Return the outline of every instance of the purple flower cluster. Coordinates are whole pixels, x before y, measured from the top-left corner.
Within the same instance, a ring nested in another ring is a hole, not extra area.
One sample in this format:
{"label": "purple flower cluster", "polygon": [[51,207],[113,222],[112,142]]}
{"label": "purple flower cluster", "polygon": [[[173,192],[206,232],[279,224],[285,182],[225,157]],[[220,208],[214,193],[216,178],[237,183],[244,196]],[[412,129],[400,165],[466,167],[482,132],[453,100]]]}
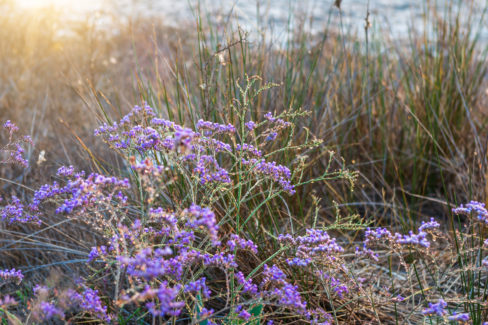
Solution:
{"label": "purple flower cluster", "polygon": [[210,297],[211,292],[209,288],[207,287],[206,283],[206,279],[207,278],[203,277],[197,280],[193,281],[192,281],[185,285],[184,290],[185,293],[190,292],[194,293],[198,293],[201,292],[203,296],[203,297],[208,298]]}
{"label": "purple flower cluster", "polygon": [[188,219],[185,225],[191,229],[197,229],[201,227],[205,227],[212,241],[215,245],[219,245],[218,236],[218,226],[215,215],[209,208],[204,208],[199,206],[193,203],[188,210]]}
{"label": "purple flower cluster", "polygon": [[52,303],[45,301],[41,301],[37,307],[33,312],[34,318],[43,321],[47,321],[53,319],[51,318],[59,317],[60,319],[64,319],[65,315],[63,310],[57,307]]}
{"label": "purple flower cluster", "polygon": [[23,157],[25,151],[22,144],[27,144],[34,145],[30,136],[23,136],[22,138],[14,139],[14,133],[20,129],[16,125],[9,120],[8,120],[3,124],[3,128],[9,132],[9,136],[8,143],[2,147],[0,147],[0,155],[3,151],[9,157],[4,160],[0,160],[0,164],[17,163],[25,168],[29,167],[28,160]]}
{"label": "purple flower cluster", "polygon": [[470,319],[470,317],[468,313],[458,313],[460,314],[453,313],[453,315],[448,317],[449,322],[450,321],[453,321],[465,323],[469,321]]}
{"label": "purple flower cluster", "polygon": [[258,289],[257,285],[253,284],[252,279],[247,279],[241,271],[239,271],[234,274],[238,283],[242,288],[242,293],[247,293],[251,295],[257,295],[258,291]]}
{"label": "purple flower cluster", "polygon": [[215,123],[207,121],[204,121],[200,119],[197,123],[196,126],[198,130],[204,130],[204,134],[206,135],[210,135],[213,133],[233,133],[236,131],[235,127],[231,124],[224,125],[224,124]]}
{"label": "purple flower cluster", "polygon": [[94,290],[90,288],[86,288],[82,293],[78,293],[74,291],[70,291],[70,299],[71,303],[75,305],[82,310],[94,316],[107,322],[110,322],[111,318],[107,313],[107,307],[102,305],[101,299],[98,294],[98,290]]}
{"label": "purple flower cluster", "polygon": [[437,303],[429,303],[428,308],[424,309],[422,313],[425,315],[435,315],[442,316],[446,314],[448,312],[444,309],[447,307],[447,303],[442,299],[439,299]]}
{"label": "purple flower cluster", "polygon": [[241,151],[246,152],[256,157],[261,157],[262,155],[262,154],[261,150],[258,149],[252,145],[245,143],[243,144],[237,144],[236,149],[237,151]]}
{"label": "purple flower cluster", "polygon": [[181,289],[181,285],[176,285],[171,288],[165,280],[157,289],[155,289],[148,287],[144,290],[138,298],[143,301],[158,299],[159,303],[157,304],[151,301],[146,303],[146,307],[150,312],[154,316],[180,316],[182,309],[186,304],[182,301],[178,301],[178,296]]}
{"label": "purple flower cluster", "polygon": [[251,131],[256,127],[256,123],[253,121],[249,121],[245,123],[245,127],[250,131]]}
{"label": "purple flower cluster", "polygon": [[123,203],[126,199],[119,190],[130,188],[130,184],[128,179],[119,179],[115,177],[107,177],[101,174],[91,173],[88,177],[84,177],[84,173],[77,173],[75,177],[67,182],[65,186],[59,186],[56,182],[49,186],[44,186],[35,192],[33,202],[29,208],[37,210],[40,203],[48,198],[60,196],[64,196],[64,202],[58,206],[55,213],[70,213],[79,208],[81,213],[90,207],[94,206],[103,202],[108,202],[117,196]]}
{"label": "purple flower cluster", "polygon": [[461,204],[459,207],[452,209],[453,213],[457,214],[461,214],[469,216],[472,213],[474,213],[479,221],[483,222],[488,225],[488,211],[486,208],[484,203],[482,203],[475,201],[471,201],[465,205]]}
{"label": "purple flower cluster", "polygon": [[286,166],[280,165],[275,162],[267,162],[263,159],[258,160],[258,159],[253,158],[249,160],[242,158],[242,163],[245,165],[249,165],[255,173],[271,177],[274,181],[278,182],[283,189],[285,191],[292,195],[295,193],[294,187],[291,183],[291,174],[290,170]]}
{"label": "purple flower cluster", "polygon": [[289,122],[287,122],[282,119],[274,117],[271,112],[269,112],[264,115],[265,119],[282,127],[287,127],[291,125],[291,123]]}
{"label": "purple flower cluster", "polygon": [[345,250],[337,243],[335,238],[330,237],[326,231],[315,229],[308,229],[305,236],[300,236],[294,239],[290,234],[278,236],[279,241],[296,249],[296,257],[288,261],[288,265],[305,266],[311,263],[315,259],[320,259],[322,264],[324,262],[334,262],[338,253],[341,253]]}
{"label": "purple flower cluster", "polygon": [[74,172],[74,167],[72,166],[66,167],[68,166],[61,166],[58,170],[56,175],[59,176],[66,177],[73,176]]}
{"label": "purple flower cluster", "polygon": [[[87,178],[83,172],[77,173],[62,186],[55,181],[51,184],[47,184],[43,185],[36,190],[31,201],[28,205],[23,204],[21,200],[15,196],[11,196],[10,203],[0,208],[0,218],[6,221],[10,224],[17,223],[25,223],[32,222],[41,224],[40,216],[41,206],[46,200],[55,201],[57,204],[56,213],[72,213],[76,208],[81,213],[92,207],[105,203],[113,204],[112,200],[117,199],[119,203],[124,203],[127,199],[120,191],[130,188],[129,180],[112,177],[107,177],[100,174],[92,173]],[[71,167],[61,167],[58,171],[58,175],[72,175],[73,171]]]}
{"label": "purple flower cluster", "polygon": [[16,270],[15,268],[11,269],[0,270],[0,278],[4,279],[5,280],[10,281],[14,280],[18,285],[21,282],[24,277],[24,276],[20,270]]}
{"label": "purple flower cluster", "polygon": [[278,266],[274,265],[270,267],[265,264],[263,271],[263,281],[261,285],[261,290],[270,285],[271,288],[266,291],[262,290],[262,294],[271,299],[277,299],[277,302],[280,306],[291,309],[302,315],[306,315],[308,314],[306,306],[306,302],[302,299],[297,286],[292,285],[286,281],[286,276],[282,270]]}
{"label": "purple flower cluster", "polygon": [[11,306],[17,305],[17,301],[9,295],[6,295],[1,298],[0,299],[0,308],[6,309]]}
{"label": "purple flower cluster", "polygon": [[247,249],[255,253],[257,253],[257,247],[252,240],[246,240],[238,236],[239,235],[232,234],[230,240],[228,240],[227,244],[228,248],[232,251],[236,249],[236,248],[245,250],[246,249]]}
{"label": "purple flower cluster", "polygon": [[201,184],[204,185],[208,183],[214,182],[227,183],[232,183],[228,173],[225,169],[220,167],[218,163],[214,157],[207,155],[203,155],[198,158],[196,165],[194,169],[194,173],[198,175]]}
{"label": "purple flower cluster", "polygon": [[237,305],[234,311],[238,316],[238,317],[246,321],[250,319],[251,318],[251,314],[245,309],[244,309],[242,305]]}
{"label": "purple flower cluster", "polygon": [[43,321],[47,321],[53,318],[57,317],[61,319],[65,319],[65,311],[77,309],[106,322],[110,322],[112,317],[107,314],[107,307],[103,306],[97,290],[85,287],[80,294],[72,289],[60,291],[41,285],[36,285],[34,288],[34,294],[36,295],[36,299],[31,303],[33,315],[36,320]]}
{"label": "purple flower cluster", "polygon": [[418,246],[426,248],[430,248],[430,242],[427,238],[428,234],[426,231],[438,228],[441,225],[432,218],[429,222],[422,222],[421,226],[418,229],[418,233],[415,233],[411,230],[408,235],[404,235],[397,233],[393,234],[388,230],[384,228],[379,228],[373,229],[367,228],[365,234],[365,238],[363,248],[363,253],[367,255],[373,256],[367,246],[372,243],[380,241],[386,241],[392,244]]}
{"label": "purple flower cluster", "polygon": [[13,123],[9,120],[7,120],[3,125],[4,128],[10,132],[10,136],[11,135],[20,129]]}
{"label": "purple flower cluster", "polygon": [[31,223],[29,222],[40,224],[41,220],[39,219],[39,215],[36,211],[36,209],[29,208],[24,205],[18,197],[12,196],[10,200],[11,202],[5,206],[0,207],[0,215],[1,219],[9,224],[20,223]]}
{"label": "purple flower cluster", "polygon": [[[327,283],[333,291],[337,294],[339,298],[343,298],[344,294],[349,293],[349,287],[340,280],[337,276],[342,273],[343,268],[340,255],[344,252],[344,248],[337,243],[336,239],[331,237],[326,231],[317,229],[307,229],[306,235],[295,238],[288,234],[278,236],[278,240],[295,251],[295,257],[287,259],[288,265],[302,268],[314,263],[314,269],[320,268],[314,272],[322,282]],[[331,276],[321,269],[328,269],[330,273],[336,274],[336,276]]]}

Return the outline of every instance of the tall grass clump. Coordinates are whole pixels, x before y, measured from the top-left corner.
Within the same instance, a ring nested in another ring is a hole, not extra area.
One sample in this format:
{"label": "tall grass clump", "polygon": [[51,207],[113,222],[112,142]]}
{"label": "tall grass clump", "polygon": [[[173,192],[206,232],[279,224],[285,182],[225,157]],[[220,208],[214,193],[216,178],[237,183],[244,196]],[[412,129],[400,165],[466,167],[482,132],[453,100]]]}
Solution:
{"label": "tall grass clump", "polygon": [[[463,193],[474,193],[478,197],[484,197],[484,187],[472,183],[484,178],[484,147],[481,140],[485,121],[482,111],[486,76],[486,52],[481,41],[484,15],[476,19],[474,3],[462,4],[453,1],[448,3],[444,11],[434,4],[425,6],[423,33],[411,28],[408,39],[387,40],[379,29],[365,28],[366,40],[342,31],[332,24],[334,16],[341,15],[344,9],[331,8],[329,23],[317,34],[307,33],[308,21],[292,16],[286,40],[274,39],[271,32],[257,35],[232,24],[232,20],[214,21],[197,12],[196,26],[198,38],[193,53],[178,49],[177,59],[161,67],[167,56],[155,56],[156,70],[139,70],[141,96],[152,105],[181,122],[186,112],[194,119],[201,118],[219,122],[234,98],[241,98],[235,81],[245,75],[258,75],[265,80],[279,81],[281,87],[261,98],[254,109],[254,113],[292,111],[299,108],[310,113],[310,117],[301,121],[295,137],[305,139],[309,131],[331,149],[339,153],[349,165],[360,171],[360,190],[351,196],[347,190],[330,190],[326,187],[316,188],[325,198],[332,198],[342,206],[360,205],[362,212],[371,216],[379,212],[411,227],[422,214],[441,213],[447,217],[450,210],[432,201],[418,199],[426,196],[445,201],[456,201],[454,190],[461,188]],[[317,158],[314,165],[326,167],[328,157]],[[174,77],[161,79],[160,74],[169,68]],[[446,181],[453,185],[447,188]]]}

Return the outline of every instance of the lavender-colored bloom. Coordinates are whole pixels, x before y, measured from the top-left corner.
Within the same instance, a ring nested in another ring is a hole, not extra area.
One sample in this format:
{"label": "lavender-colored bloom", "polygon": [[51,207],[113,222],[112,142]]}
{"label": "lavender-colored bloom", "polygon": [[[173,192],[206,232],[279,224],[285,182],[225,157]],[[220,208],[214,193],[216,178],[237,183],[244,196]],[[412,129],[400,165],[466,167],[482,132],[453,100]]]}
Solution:
{"label": "lavender-colored bloom", "polygon": [[266,137],[266,141],[271,141],[275,140],[277,136],[277,132],[272,132]]}
{"label": "lavender-colored bloom", "polygon": [[256,124],[256,123],[252,121],[249,121],[245,123],[246,128],[250,131],[251,131],[255,128]]}
{"label": "lavender-colored bloom", "polygon": [[422,222],[421,226],[418,228],[419,232],[423,232],[424,230],[431,229],[435,229],[440,227],[440,224],[433,219],[435,218],[431,218],[429,222]]}
{"label": "lavender-colored bloom", "polygon": [[291,123],[289,122],[287,122],[282,119],[274,117],[271,113],[272,112],[269,112],[264,115],[264,116],[267,120],[280,126],[281,127],[286,127],[291,125]]}
{"label": "lavender-colored bloom", "polygon": [[236,131],[235,127],[231,124],[224,125],[224,124],[215,123],[208,121],[204,121],[200,119],[197,123],[196,125],[197,129],[202,130],[206,130],[205,135],[209,135],[213,133],[213,132],[218,133],[233,133]]}
{"label": "lavender-colored bloom", "polygon": [[22,146],[18,143],[15,144],[16,149],[15,151],[11,151],[10,155],[13,162],[15,162],[26,168],[29,166],[28,162],[27,160],[23,158],[24,148],[23,150]]}
{"label": "lavender-colored bloom", "polygon": [[447,303],[442,299],[439,299],[437,303],[429,303],[429,307],[425,309],[424,309],[422,313],[425,315],[435,315],[442,316],[446,314],[448,312],[444,309],[447,307]]}
{"label": "lavender-colored bloom", "polygon": [[181,127],[177,126],[179,127],[175,127],[176,131],[174,135],[174,142],[176,147],[181,147],[185,149],[183,150],[189,150],[193,149],[191,144],[193,139],[199,136],[198,134],[194,132],[190,129]]}
{"label": "lavender-colored bloom", "polygon": [[379,257],[377,253],[374,251],[368,248],[367,248],[366,244],[363,244],[362,248],[357,247],[355,248],[355,252],[356,256],[365,256],[370,258],[374,260],[375,261],[379,261]]}
{"label": "lavender-colored bloom", "polygon": [[264,115],[264,116],[268,121],[272,122],[276,121],[276,118],[271,114],[273,113],[269,112]]}
{"label": "lavender-colored bloom", "polygon": [[160,118],[154,118],[151,120],[151,124],[157,126],[162,126],[166,128],[173,128],[175,124],[175,123],[168,120],[167,120]]}
{"label": "lavender-colored bloom", "polygon": [[310,258],[306,258],[304,259],[295,257],[295,258],[287,260],[288,265],[292,266],[296,266],[303,267],[309,265],[312,261],[312,259]]}
{"label": "lavender-colored bloom", "polygon": [[448,320],[452,321],[461,322],[467,322],[469,321],[470,317],[468,313],[461,313],[459,314],[453,313],[453,315],[448,317]]}
{"label": "lavender-colored bloom", "polygon": [[17,301],[9,295],[6,295],[2,298],[0,298],[0,307],[6,309],[11,306],[17,305]]}
{"label": "lavender-colored bloom", "polygon": [[258,289],[256,285],[252,283],[252,279],[246,279],[243,273],[239,271],[235,273],[236,280],[242,287],[242,293],[248,293],[252,295],[256,295],[258,293]]}
{"label": "lavender-colored bloom", "polygon": [[180,284],[173,287],[169,287],[167,282],[163,282],[158,289],[153,289],[148,287],[142,295],[144,297],[156,297],[160,300],[158,305],[152,302],[146,303],[146,306],[149,310],[153,316],[178,316],[185,305],[185,303],[181,301],[176,301],[181,288]]}
{"label": "lavender-colored bloom", "polygon": [[248,320],[251,318],[251,314],[246,310],[244,309],[242,305],[238,305],[237,307],[236,305],[235,311],[238,315],[238,317],[243,319],[247,321]]}
{"label": "lavender-colored bloom", "polygon": [[14,268],[12,269],[10,269],[0,270],[0,278],[2,278],[5,280],[9,280],[9,281],[13,280],[18,284],[22,281],[23,277],[24,277],[21,271]]}
{"label": "lavender-colored bloom", "polygon": [[88,262],[91,262],[96,259],[102,256],[102,257],[107,255],[108,254],[107,247],[104,245],[99,246],[101,247],[92,247],[92,248],[88,256]]}
{"label": "lavender-colored bloom", "polygon": [[365,234],[364,247],[364,251],[367,252],[366,248],[370,243],[378,241],[383,240],[402,245],[406,245],[419,246],[427,248],[430,247],[430,243],[427,239],[427,234],[424,230],[436,228],[440,225],[438,223],[431,219],[431,221],[427,223],[423,223],[419,228],[419,232],[416,234],[410,231],[408,235],[402,235],[396,232],[393,236],[390,231],[385,228],[379,228],[373,229],[367,228]]}
{"label": "lavender-colored bloom", "polygon": [[64,319],[65,316],[63,311],[59,308],[58,308],[53,304],[45,301],[41,301],[38,307],[39,309],[34,312],[35,319],[36,318],[43,321],[47,321],[55,317],[60,317],[58,318]]}
{"label": "lavender-colored bloom", "polygon": [[218,230],[219,228],[216,219],[215,214],[208,208],[204,208],[194,204],[193,203],[187,211],[191,218],[187,221],[186,225],[191,228],[196,229],[203,226],[207,229],[208,233],[214,244],[217,244],[218,240]]}
{"label": "lavender-colored bloom", "polygon": [[459,207],[453,209],[452,211],[456,214],[461,214],[468,215],[468,216],[472,213],[476,214],[477,219],[487,224],[488,224],[488,212],[486,208],[484,203],[482,203],[475,201],[470,201],[468,204],[464,205],[461,204]]}
{"label": "lavender-colored bloom", "polygon": [[86,288],[81,294],[71,290],[70,300],[71,298],[72,302],[77,304],[82,310],[108,322],[112,319],[107,313],[107,307],[103,306],[97,290],[94,290],[90,288]]}
{"label": "lavender-colored bloom", "polygon": [[63,166],[59,168],[56,175],[58,176],[62,176],[66,177],[68,176],[72,176],[74,172],[74,168],[73,166],[65,167],[67,166]]}
{"label": "lavender-colored bloom", "polygon": [[14,132],[18,131],[18,127],[13,123],[9,120],[7,120],[3,125],[4,128],[10,132],[10,134],[14,133]]}
{"label": "lavender-colored bloom", "polygon": [[22,223],[35,223],[40,224],[41,222],[38,214],[33,211],[29,207],[25,207],[21,202],[16,196],[12,196],[11,201],[8,205],[0,208],[0,218],[5,221],[6,221],[10,224],[17,223],[15,222]]}
{"label": "lavender-colored bloom", "polygon": [[262,292],[263,294],[271,299],[277,299],[278,304],[283,307],[292,309],[303,315],[307,314],[306,306],[306,302],[303,301],[298,290],[298,287],[290,284],[286,281],[286,276],[280,268],[275,265],[268,267],[265,263],[263,270],[263,281],[261,285],[263,287],[269,285],[273,288]]}
{"label": "lavender-colored bloom", "polygon": [[200,144],[194,148],[199,152],[205,152],[210,149],[211,149],[215,152],[223,152],[221,151],[230,152],[232,147],[228,144],[219,140],[211,138],[200,138],[198,142]]}
{"label": "lavender-colored bloom", "polygon": [[400,244],[411,245],[415,245],[422,246],[427,248],[430,246],[430,242],[426,239],[427,233],[423,232],[424,231],[417,233],[419,234],[415,234],[411,231],[410,230],[409,235],[404,235],[400,237],[395,241]]}
{"label": "lavender-colored bloom", "polygon": [[392,299],[396,302],[402,302],[406,299],[402,296],[400,295],[398,295],[394,298]]}
{"label": "lavender-colored bloom", "polygon": [[99,257],[99,253],[97,249],[97,247],[92,247],[92,248],[88,256],[88,261],[90,262],[94,260]]}
{"label": "lavender-colored bloom", "polygon": [[194,174],[195,173],[199,176],[201,185],[214,182],[221,183],[230,183],[231,181],[228,173],[225,169],[220,167],[218,163],[214,157],[207,155],[203,155],[198,158],[197,164],[193,170]]}
{"label": "lavender-colored bloom", "polygon": [[206,279],[207,278],[203,277],[199,279],[198,280],[192,281],[185,285],[184,290],[184,292],[190,292],[197,293],[201,292],[205,298],[209,298],[211,293],[210,289],[207,287],[206,283]]}
{"label": "lavender-colored bloom", "polygon": [[253,156],[260,157],[262,156],[262,154],[261,150],[258,149],[252,145],[245,143],[243,144],[237,144],[236,149],[237,151],[241,151],[249,153],[253,155]]}
{"label": "lavender-colored bloom", "polygon": [[267,162],[263,159],[258,160],[254,158],[247,160],[243,158],[241,162],[245,165],[253,166],[252,167],[255,173],[271,177],[275,181],[279,183],[283,189],[285,191],[292,195],[295,193],[294,187],[291,183],[291,171],[285,166],[279,165],[275,162]]}
{"label": "lavender-colored bloom", "polygon": [[255,253],[257,253],[257,247],[252,240],[247,240],[243,239],[237,235],[233,234],[232,234],[230,239],[227,243],[227,245],[232,252],[236,247],[240,249],[248,249]]}

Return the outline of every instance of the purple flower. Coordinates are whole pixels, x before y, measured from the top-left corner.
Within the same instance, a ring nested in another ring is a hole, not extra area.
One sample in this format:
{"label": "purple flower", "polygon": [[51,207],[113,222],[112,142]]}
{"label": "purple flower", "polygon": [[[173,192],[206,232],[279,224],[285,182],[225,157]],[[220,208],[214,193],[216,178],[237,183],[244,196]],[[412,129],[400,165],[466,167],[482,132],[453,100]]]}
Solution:
{"label": "purple flower", "polygon": [[248,249],[255,253],[257,253],[257,247],[252,240],[247,240],[243,239],[237,235],[233,234],[232,234],[230,239],[227,243],[227,245],[232,252],[236,247],[240,249]]}
{"label": "purple flower", "polygon": [[422,246],[427,248],[430,246],[430,242],[426,239],[427,233],[426,233],[422,231],[417,234],[415,234],[411,231],[410,230],[409,235],[405,235],[401,236],[396,239],[396,242],[400,244],[411,245],[415,245]]}
{"label": "purple flower", "polygon": [[13,123],[9,120],[7,120],[3,125],[4,128],[10,132],[10,134],[14,133],[14,132],[18,131],[18,127]]}
{"label": "purple flower", "polygon": [[263,156],[262,155],[262,151],[249,144],[245,143],[243,144],[237,144],[236,149],[237,151],[241,151],[249,153],[254,156],[259,157]]}
{"label": "purple flower", "polygon": [[218,230],[219,228],[216,219],[215,214],[208,208],[203,208],[193,203],[187,211],[190,217],[186,224],[188,227],[196,229],[203,226],[207,229],[208,233],[214,244],[218,244]]}
{"label": "purple flower", "polygon": [[447,307],[447,303],[442,299],[439,299],[437,303],[429,303],[429,307],[425,309],[424,309],[422,313],[425,315],[435,315],[442,316],[446,314],[448,312],[444,309]]}
{"label": "purple flower", "polygon": [[25,207],[21,202],[16,196],[12,196],[11,203],[3,207],[0,207],[0,218],[5,221],[6,221],[10,224],[17,223],[15,222],[22,223],[29,223],[31,222],[39,224],[41,223],[39,216],[34,210],[29,207]]}
{"label": "purple flower", "polygon": [[251,318],[251,314],[246,310],[244,309],[242,305],[238,305],[237,307],[236,305],[235,311],[238,315],[238,317],[243,319],[247,321],[248,320]]}
{"label": "purple flower", "polygon": [[86,288],[81,294],[71,290],[70,298],[72,303],[76,303],[82,310],[108,322],[112,319],[107,313],[107,307],[103,306],[97,290],[94,290],[90,288]]}
{"label": "purple flower", "polygon": [[467,313],[461,313],[459,314],[453,313],[453,315],[448,317],[448,320],[452,321],[461,322],[468,322],[470,318],[469,314]]}
{"label": "purple flower", "polygon": [[55,317],[59,317],[60,319],[64,319],[64,313],[61,309],[56,307],[54,304],[45,301],[41,301],[38,307],[39,310],[35,310],[34,314],[35,318],[36,318],[43,321],[47,321]]}
{"label": "purple flower", "polygon": [[452,211],[456,214],[461,214],[468,215],[468,216],[472,213],[476,214],[477,219],[488,224],[488,212],[486,208],[484,203],[482,203],[475,201],[470,201],[468,204],[464,205],[461,204],[459,207],[453,209]]}
{"label": "purple flower", "polygon": [[440,224],[433,219],[435,218],[431,218],[429,222],[422,222],[421,226],[418,228],[419,232],[423,232],[424,230],[431,229],[439,228],[440,226]]}
{"label": "purple flower", "polygon": [[12,269],[10,269],[0,270],[0,278],[2,278],[5,280],[14,280],[17,284],[21,284],[20,283],[24,277],[21,271],[14,268]]}
{"label": "purple flower", "polygon": [[2,298],[0,298],[0,307],[5,309],[11,306],[17,305],[17,301],[15,301],[15,299],[8,295],[6,295]]}
{"label": "purple flower", "polygon": [[266,137],[266,141],[271,141],[275,140],[277,136],[277,132],[272,132]]}
{"label": "purple flower", "polygon": [[273,116],[271,112],[269,112],[264,115],[264,116],[268,121],[273,122],[277,119],[274,117]]}
{"label": "purple flower", "polygon": [[185,303],[181,301],[176,301],[181,288],[180,284],[173,287],[169,287],[167,282],[162,282],[158,289],[154,289],[147,287],[145,291],[140,295],[146,299],[149,299],[153,297],[157,297],[159,301],[157,306],[154,302],[146,302],[146,306],[149,310],[153,316],[178,316],[185,305]]}
{"label": "purple flower", "polygon": [[291,171],[287,167],[280,165],[273,161],[269,163],[262,159],[259,160],[254,158],[247,160],[243,158],[242,160],[242,164],[251,166],[253,171],[258,174],[271,177],[275,181],[279,183],[283,189],[285,191],[292,195],[295,193],[294,187],[291,183]]}
{"label": "purple flower", "polygon": [[245,123],[246,128],[250,131],[251,131],[255,128],[256,124],[256,123],[252,121],[249,121]]}
{"label": "purple flower", "polygon": [[184,288],[184,292],[190,292],[197,293],[202,292],[202,293],[205,298],[209,298],[211,293],[210,289],[207,287],[206,283],[206,279],[207,278],[203,277],[199,279],[188,283],[189,284],[186,284]]}
{"label": "purple flower", "polygon": [[236,131],[235,127],[231,124],[224,125],[224,124],[215,123],[208,121],[204,121],[200,119],[197,123],[196,126],[198,130],[206,130],[205,135],[209,135],[213,133],[213,132],[218,133],[233,133]]}
{"label": "purple flower", "polygon": [[178,126],[174,135],[174,142],[176,147],[180,147],[187,151],[192,149],[191,143],[194,138],[198,137],[198,134],[194,132],[190,129],[181,127]]}
{"label": "purple flower", "polygon": [[68,176],[72,176],[74,172],[74,168],[73,166],[65,167],[67,166],[63,166],[59,168],[56,175],[58,176],[62,176],[66,177]]}
{"label": "purple flower", "polygon": [[204,185],[208,183],[214,182],[227,183],[231,183],[231,180],[229,176],[227,171],[223,168],[221,168],[214,157],[207,155],[203,155],[198,158],[197,164],[193,170],[193,172],[199,176],[201,185]]}
{"label": "purple flower", "polygon": [[252,279],[248,279],[247,281],[243,273],[239,271],[240,272],[235,273],[235,276],[237,281],[242,287],[242,292],[244,293],[248,293],[252,295],[256,295],[258,293],[258,289],[256,285],[252,283]]}

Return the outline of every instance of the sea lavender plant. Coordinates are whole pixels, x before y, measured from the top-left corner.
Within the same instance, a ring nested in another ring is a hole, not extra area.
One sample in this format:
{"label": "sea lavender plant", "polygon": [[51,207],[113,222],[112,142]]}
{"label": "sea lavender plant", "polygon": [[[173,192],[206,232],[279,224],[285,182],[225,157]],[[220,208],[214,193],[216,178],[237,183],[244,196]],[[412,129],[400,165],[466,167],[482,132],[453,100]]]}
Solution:
{"label": "sea lavender plant", "polygon": [[3,129],[8,132],[8,140],[6,144],[0,146],[0,164],[8,164],[13,163],[18,164],[25,168],[29,167],[28,160],[24,157],[25,151],[24,146],[28,144],[33,145],[32,140],[30,136],[16,137],[16,133],[18,132],[19,128],[13,123],[8,119],[3,125]]}

